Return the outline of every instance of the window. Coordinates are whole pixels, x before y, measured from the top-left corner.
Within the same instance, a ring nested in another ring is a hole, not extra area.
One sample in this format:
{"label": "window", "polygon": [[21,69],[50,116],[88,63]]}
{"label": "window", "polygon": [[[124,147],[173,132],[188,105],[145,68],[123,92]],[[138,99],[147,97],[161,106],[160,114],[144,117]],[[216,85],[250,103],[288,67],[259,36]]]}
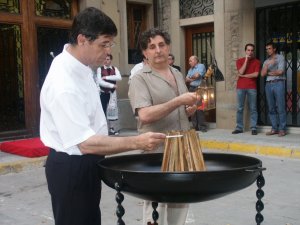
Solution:
{"label": "window", "polygon": [[128,64],[136,64],[141,62],[142,60],[142,53],[140,52],[139,43],[139,38],[141,33],[146,30],[146,6],[137,4],[127,4],[127,8],[128,38]]}

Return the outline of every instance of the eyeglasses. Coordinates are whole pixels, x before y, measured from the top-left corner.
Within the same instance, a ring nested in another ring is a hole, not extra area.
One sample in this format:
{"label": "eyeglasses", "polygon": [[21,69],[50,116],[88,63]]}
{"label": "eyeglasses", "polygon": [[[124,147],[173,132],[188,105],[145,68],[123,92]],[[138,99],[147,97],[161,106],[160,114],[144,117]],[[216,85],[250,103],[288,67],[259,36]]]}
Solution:
{"label": "eyeglasses", "polygon": [[102,48],[112,48],[117,44],[114,42],[107,42],[109,43],[104,43],[100,44]]}

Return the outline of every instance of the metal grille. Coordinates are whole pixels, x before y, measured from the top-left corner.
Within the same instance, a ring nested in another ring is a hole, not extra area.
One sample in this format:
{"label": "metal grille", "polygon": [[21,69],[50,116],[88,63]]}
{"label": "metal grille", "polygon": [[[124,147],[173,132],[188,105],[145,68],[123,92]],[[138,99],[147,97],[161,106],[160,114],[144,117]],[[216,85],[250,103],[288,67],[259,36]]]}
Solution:
{"label": "metal grille", "polygon": [[[196,33],[192,35],[192,54],[197,56],[199,60],[199,62],[205,65],[206,69],[207,69],[209,65],[213,64],[212,58],[211,55],[212,55],[211,52],[214,47],[214,32],[206,32],[202,33]],[[210,83],[212,84],[215,82],[214,81],[211,77]],[[208,42],[212,48],[212,50],[210,47],[209,49]]]}
{"label": "metal grille", "polygon": [[181,0],[179,1],[180,7],[180,19],[190,18],[195,17],[210,15],[213,15],[214,13],[214,1],[212,0]]}
{"label": "metal grille", "polygon": [[[258,8],[256,13],[257,19],[257,51],[259,59],[263,62],[266,58],[265,43],[271,40],[277,44],[277,49],[280,54],[284,55],[286,62],[286,101],[287,121],[287,125],[299,127],[300,125],[300,13],[300,2],[292,3],[265,8]],[[260,79],[258,90],[258,106],[259,118],[258,123],[261,125],[271,125],[267,115],[268,111],[264,89],[265,83],[265,79]]]}
{"label": "metal grille", "polygon": [[35,0],[36,15],[39,16],[54,17],[66,19],[70,19],[71,17],[71,0],[45,0]]}
{"label": "metal grille", "polygon": [[24,128],[25,126],[24,97],[24,85],[23,76],[22,53],[22,48],[20,26],[14,25],[0,24],[0,88],[1,92],[0,99],[0,131],[10,131]]}
{"label": "metal grille", "polygon": [[8,0],[6,1],[0,1],[0,12],[15,13],[20,13],[20,9],[19,4],[20,6],[19,0]]}
{"label": "metal grille", "polygon": [[192,54],[198,56],[200,62],[206,66],[206,68],[210,65],[212,64],[211,51],[207,45],[207,43],[208,41],[214,50],[214,32],[208,32],[204,33],[197,33],[192,35]]}

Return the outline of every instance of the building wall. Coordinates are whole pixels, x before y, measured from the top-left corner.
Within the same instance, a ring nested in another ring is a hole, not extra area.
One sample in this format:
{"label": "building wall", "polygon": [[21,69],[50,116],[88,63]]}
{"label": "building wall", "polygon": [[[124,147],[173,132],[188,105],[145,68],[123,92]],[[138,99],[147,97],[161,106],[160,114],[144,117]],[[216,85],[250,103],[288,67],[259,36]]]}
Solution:
{"label": "building wall", "polygon": [[[218,63],[219,61],[223,68],[221,68],[225,77],[225,81],[221,83],[217,83],[217,116],[217,128],[232,129],[235,127],[236,114],[236,75],[237,73],[235,63],[236,60],[244,55],[244,46],[248,43],[255,43],[255,12],[254,1],[232,0],[226,0],[226,5],[224,0],[215,0],[215,31],[219,31],[215,35],[215,52]],[[250,117],[247,114],[248,110],[245,110],[245,118]],[[246,128],[249,120],[245,119]]]}

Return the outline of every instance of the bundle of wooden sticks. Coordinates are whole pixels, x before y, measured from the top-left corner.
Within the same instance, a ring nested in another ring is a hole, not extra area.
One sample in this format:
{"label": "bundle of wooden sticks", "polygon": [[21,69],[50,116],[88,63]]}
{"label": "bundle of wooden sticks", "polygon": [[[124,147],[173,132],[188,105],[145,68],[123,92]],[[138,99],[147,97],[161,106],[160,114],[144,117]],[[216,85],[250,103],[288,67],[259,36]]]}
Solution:
{"label": "bundle of wooden sticks", "polygon": [[163,160],[162,164],[161,171],[169,172],[190,171],[202,171],[206,170],[204,161],[199,137],[194,129],[187,131],[172,131],[167,133],[167,137],[165,141]]}

